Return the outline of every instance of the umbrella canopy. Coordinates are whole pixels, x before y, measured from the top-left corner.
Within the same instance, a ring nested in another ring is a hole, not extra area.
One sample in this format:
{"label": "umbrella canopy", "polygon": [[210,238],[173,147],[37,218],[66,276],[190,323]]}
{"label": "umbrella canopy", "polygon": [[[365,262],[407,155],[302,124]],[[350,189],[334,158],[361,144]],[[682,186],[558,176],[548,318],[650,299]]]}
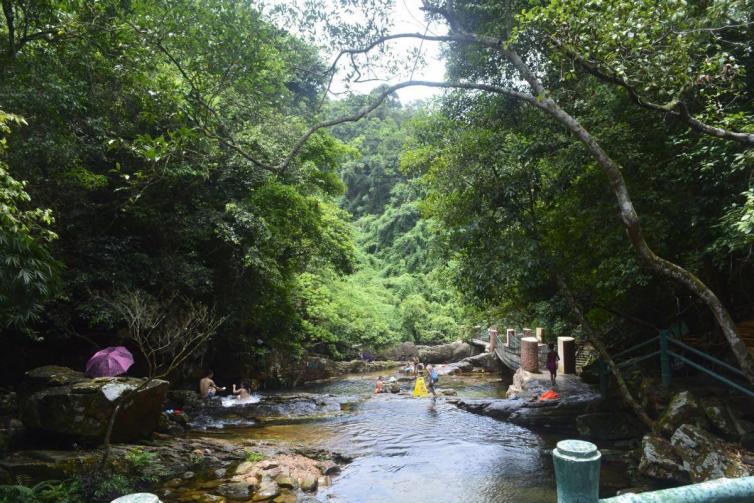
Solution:
{"label": "umbrella canopy", "polygon": [[133,356],[129,350],[121,345],[116,347],[108,347],[94,354],[88,361],[86,365],[86,373],[93,377],[116,376],[124,373],[133,365],[134,361]]}

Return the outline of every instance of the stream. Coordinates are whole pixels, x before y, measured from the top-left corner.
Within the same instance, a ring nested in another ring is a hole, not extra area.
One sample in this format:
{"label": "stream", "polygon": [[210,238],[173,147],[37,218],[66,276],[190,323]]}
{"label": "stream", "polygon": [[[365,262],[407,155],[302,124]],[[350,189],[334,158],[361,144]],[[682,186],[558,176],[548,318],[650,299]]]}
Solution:
{"label": "stream", "polygon": [[[323,384],[306,386],[303,391],[314,393],[360,396],[365,399],[346,414],[314,421],[241,427],[229,425],[210,434],[225,437],[282,440],[299,445],[337,450],[354,458],[329,487],[321,488],[316,495],[317,500],[324,502],[412,502],[441,502],[490,503],[499,502],[544,503],[556,501],[551,457],[541,451],[548,443],[540,436],[522,427],[462,411],[442,398],[415,399],[404,395],[372,395],[376,375],[351,376]],[[508,386],[497,377],[488,374],[480,376],[442,376],[439,388],[454,388],[460,398],[503,397]],[[401,383],[407,389],[411,383]]]}

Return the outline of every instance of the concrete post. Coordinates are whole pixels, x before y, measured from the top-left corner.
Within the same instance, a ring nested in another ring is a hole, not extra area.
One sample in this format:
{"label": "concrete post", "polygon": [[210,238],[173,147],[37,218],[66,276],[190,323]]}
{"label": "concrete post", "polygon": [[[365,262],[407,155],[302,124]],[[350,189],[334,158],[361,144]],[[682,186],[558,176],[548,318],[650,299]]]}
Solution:
{"label": "concrete post", "polygon": [[536,328],[535,329],[535,336],[540,343],[543,343],[543,329],[542,327],[538,327]]}
{"label": "concrete post", "polygon": [[515,329],[509,328],[506,331],[506,346],[510,347],[511,343],[511,340],[516,337],[516,333]]}
{"label": "concrete post", "polygon": [[523,337],[532,337],[532,330],[529,328],[523,328]]}
{"label": "concrete post", "polygon": [[525,337],[521,339],[521,367],[526,371],[534,373],[539,373],[539,358],[538,351],[539,343],[535,337]]}
{"label": "concrete post", "polygon": [[575,374],[576,370],[576,354],[575,339],[572,337],[564,337],[562,336],[557,338],[557,351],[560,357],[559,366],[559,371],[564,374]]}
{"label": "concrete post", "polygon": [[495,352],[497,345],[497,339],[499,334],[497,329],[495,327],[491,327],[493,328],[488,329],[489,339],[489,352]]}
{"label": "concrete post", "polygon": [[557,443],[557,447],[553,451],[553,457],[557,488],[557,503],[599,503],[599,483],[601,454],[595,445],[589,442],[577,440],[564,440]]}

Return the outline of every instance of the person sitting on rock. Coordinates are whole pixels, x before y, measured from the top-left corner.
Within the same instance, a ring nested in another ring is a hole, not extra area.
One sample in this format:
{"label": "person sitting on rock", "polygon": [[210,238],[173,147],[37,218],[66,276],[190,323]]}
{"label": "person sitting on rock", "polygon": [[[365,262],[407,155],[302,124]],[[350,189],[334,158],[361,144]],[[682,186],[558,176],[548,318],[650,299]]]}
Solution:
{"label": "person sitting on rock", "polygon": [[232,391],[233,395],[236,395],[237,399],[241,400],[245,400],[251,397],[249,385],[243,382],[238,389],[234,383],[232,387]]}
{"label": "person sitting on rock", "polygon": [[199,383],[200,392],[200,396],[205,399],[214,397],[218,391],[222,391],[226,389],[225,387],[221,387],[217,386],[213,379],[214,374],[212,370],[209,370],[205,377],[202,378]]}
{"label": "person sitting on rock", "polygon": [[385,385],[383,376],[379,376],[378,381],[377,381],[374,393],[376,394],[379,393],[384,393],[385,391]]}

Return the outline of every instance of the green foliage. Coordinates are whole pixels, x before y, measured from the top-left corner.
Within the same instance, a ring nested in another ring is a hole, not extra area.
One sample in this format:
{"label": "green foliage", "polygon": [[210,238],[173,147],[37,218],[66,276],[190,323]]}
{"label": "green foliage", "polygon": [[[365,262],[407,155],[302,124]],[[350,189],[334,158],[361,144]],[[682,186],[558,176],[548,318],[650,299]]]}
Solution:
{"label": "green foliage", "polygon": [[58,237],[50,228],[54,221],[50,209],[30,208],[31,196],[25,191],[26,183],[13,178],[3,160],[7,144],[6,136],[10,131],[10,123],[27,124],[19,117],[0,111],[0,258],[0,322],[0,326],[24,329],[38,319],[43,308],[43,302],[54,295],[59,267],[49,251],[49,244]]}
{"label": "green foliage", "polygon": [[254,463],[264,460],[267,457],[262,454],[258,452],[250,450],[246,450],[246,461]]}
{"label": "green foliage", "polygon": [[84,497],[80,484],[76,478],[64,481],[44,481],[32,487],[20,486],[0,486],[0,503],[84,503],[87,501]]}

